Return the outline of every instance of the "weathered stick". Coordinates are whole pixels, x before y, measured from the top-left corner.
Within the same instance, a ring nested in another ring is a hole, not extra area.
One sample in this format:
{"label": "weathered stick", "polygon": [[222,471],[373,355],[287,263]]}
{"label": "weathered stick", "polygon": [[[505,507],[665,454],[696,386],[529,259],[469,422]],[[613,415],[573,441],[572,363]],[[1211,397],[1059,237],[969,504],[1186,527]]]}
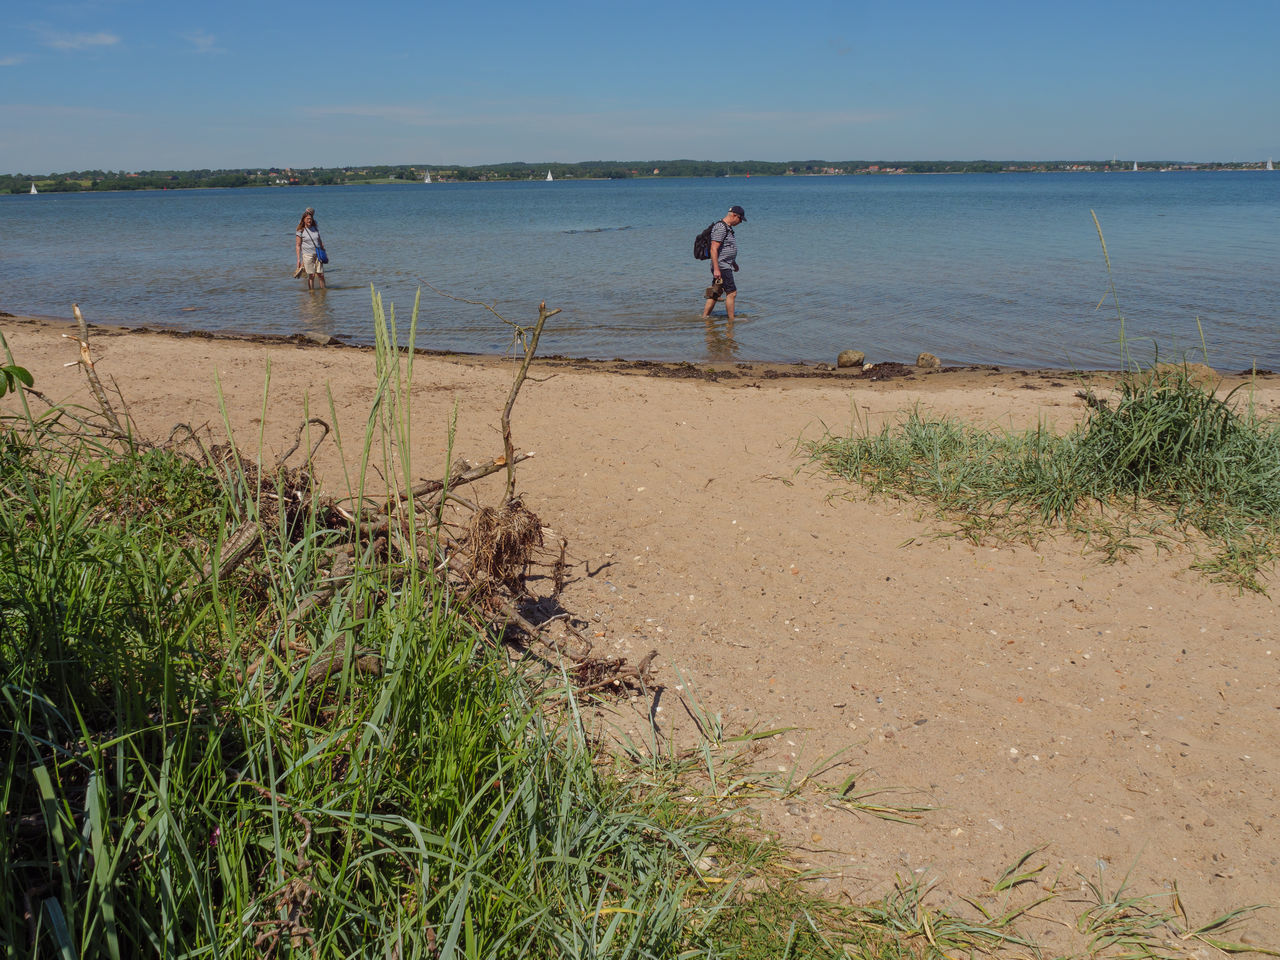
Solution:
{"label": "weathered stick", "polygon": [[[245,562],[258,546],[262,530],[260,524],[251,521],[244,524],[230,537],[223,543],[223,551],[216,564],[214,557],[210,557],[203,568],[199,582],[204,584],[216,571],[220,577],[228,575]],[[175,604],[180,602],[193,584],[189,582],[178,589],[174,599]]]}
{"label": "weathered stick", "polygon": [[528,340],[525,340],[527,329],[516,324],[502,316],[493,305],[448,294],[424,279],[419,281],[439,295],[454,301],[482,307],[502,322],[513,328],[516,339],[524,346],[524,358],[512,388],[502,416],[502,426],[508,478],[505,499],[510,500],[514,493],[515,480],[514,473],[515,459],[510,427],[510,414],[521,386],[526,378],[529,367],[535,354],[539,338],[546,320],[561,312],[560,308],[547,311],[545,301],[540,303],[538,320]]}
{"label": "weathered stick", "polygon": [[304,617],[319,604],[333,597],[340,585],[349,581],[354,572],[354,545],[345,545],[334,552],[334,561],[330,572],[322,586],[298,603],[288,616],[289,621],[298,621]]}
{"label": "weathered stick", "polygon": [[207,581],[216,572],[221,576],[226,576],[240,566],[257,547],[262,533],[262,527],[256,522],[248,522],[224,542],[222,552],[216,565],[213,557],[207,562],[202,572],[201,581]]}
{"label": "weathered stick", "polygon": [[563,624],[564,628],[578,640],[587,646],[585,652],[577,653],[562,649],[555,641],[545,635],[544,631],[539,627],[520,614],[513,604],[507,601],[503,601],[499,608],[504,615],[519,626],[529,635],[556,652],[566,655],[575,662],[581,662],[587,660],[590,656],[593,645],[587,638],[583,637],[567,623]]}
{"label": "weathered stick", "polygon": [[118,438],[124,438],[127,434],[121,425],[96,373],[89,346],[87,324],[78,304],[73,304],[73,311],[77,322],[79,333],[79,338],[64,334],[65,339],[78,339],[81,358],[79,362],[83,367],[91,389],[105,417]]}
{"label": "weathered stick", "polygon": [[619,685],[628,680],[635,680],[639,682],[642,689],[645,689],[652,661],[657,657],[657,650],[652,650],[635,666],[623,665],[614,676],[590,685],[579,687],[576,691],[581,694],[603,689],[609,686]]}
{"label": "weathered stick", "polygon": [[[515,483],[513,443],[511,433],[510,416],[520,389],[527,376],[528,369],[535,355],[540,336],[547,319],[561,312],[559,308],[547,312],[545,301],[539,304],[538,320],[524,348],[524,358],[510,392],[501,417],[502,431],[507,464],[507,482],[505,499],[510,500],[514,494]],[[521,329],[520,336],[523,341],[524,330]]]}
{"label": "weathered stick", "polygon": [[[505,467],[521,462],[534,456],[534,451],[509,455],[494,460],[488,464],[483,464],[447,480],[429,480],[415,486],[401,495],[399,499],[401,503],[445,489],[467,484],[497,472]],[[378,512],[384,516],[389,510],[383,509]]]}
{"label": "weathered stick", "polygon": [[278,457],[275,465],[277,470],[282,467],[300,446],[305,429],[312,424],[318,425],[323,428],[320,436],[316,439],[307,455],[307,462],[310,463],[320,445],[327,436],[331,428],[327,422],[318,418],[310,418],[303,421],[298,429],[293,446],[286,452]]}

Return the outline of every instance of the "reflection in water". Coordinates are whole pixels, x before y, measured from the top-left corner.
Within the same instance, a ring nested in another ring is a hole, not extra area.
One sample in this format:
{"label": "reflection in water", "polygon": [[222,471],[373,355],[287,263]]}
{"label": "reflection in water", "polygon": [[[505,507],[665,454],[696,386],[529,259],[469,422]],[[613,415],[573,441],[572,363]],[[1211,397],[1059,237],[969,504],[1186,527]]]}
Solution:
{"label": "reflection in water", "polygon": [[713,316],[705,319],[706,333],[707,359],[711,361],[724,361],[736,359],[740,347],[734,337],[734,321],[725,319],[722,332],[720,321]]}
{"label": "reflection in water", "polygon": [[324,287],[309,292],[304,288],[299,295],[299,318],[304,328],[311,332],[325,333],[333,335],[336,327],[334,313],[328,301],[328,291]]}

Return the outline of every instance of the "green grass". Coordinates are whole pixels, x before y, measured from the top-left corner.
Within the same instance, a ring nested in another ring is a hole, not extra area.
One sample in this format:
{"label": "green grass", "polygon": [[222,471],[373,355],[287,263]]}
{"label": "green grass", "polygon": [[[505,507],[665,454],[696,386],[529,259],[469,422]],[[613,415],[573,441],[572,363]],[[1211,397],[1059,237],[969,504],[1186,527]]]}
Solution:
{"label": "green grass", "polygon": [[828,433],[801,445],[810,462],[872,494],[920,498],[959,523],[958,531],[975,539],[994,536],[1034,542],[1061,529],[1086,539],[1111,560],[1138,549],[1142,543],[1189,542],[1198,555],[1197,568],[1242,589],[1260,591],[1280,547],[1280,422],[1259,416],[1240,388],[1223,397],[1196,381],[1185,366],[1163,366],[1119,378],[1114,397],[1093,403],[1085,421],[1061,435],[1044,424],[1022,432],[984,429],[946,417],[928,417],[917,408],[874,432],[855,424],[846,437]]}

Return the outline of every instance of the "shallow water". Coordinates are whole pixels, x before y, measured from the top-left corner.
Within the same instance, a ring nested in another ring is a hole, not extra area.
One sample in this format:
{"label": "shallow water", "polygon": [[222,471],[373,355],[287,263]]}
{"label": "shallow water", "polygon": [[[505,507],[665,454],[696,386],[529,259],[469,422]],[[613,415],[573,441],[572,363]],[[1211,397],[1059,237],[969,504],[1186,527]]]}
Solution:
{"label": "shallow water", "polygon": [[[652,180],[216,190],[0,197],[0,309],[66,317],[74,300],[96,322],[274,334],[318,330],[359,342],[371,341],[370,284],[407,320],[421,280],[459,297],[491,303],[512,321],[531,323],[539,300],[562,310],[544,332],[543,354],[664,360],[827,361],[849,346],[874,359],[911,360],[924,349],[951,363],[1100,367],[1118,366],[1120,322],[1091,209],[1101,222],[1130,350],[1141,358],[1201,355],[1200,320],[1210,363],[1222,369],[1280,368],[1280,177],[1263,173],[1141,173]],[[692,236],[735,203],[745,205],[749,221],[740,227],[739,320],[729,331],[721,308],[710,325],[699,318],[709,267],[691,259]],[[436,349],[499,353],[509,347],[509,331],[484,308],[451,301],[423,287],[418,343]],[[328,292],[311,295],[294,279],[293,229],[305,206],[314,206],[330,256]]]}

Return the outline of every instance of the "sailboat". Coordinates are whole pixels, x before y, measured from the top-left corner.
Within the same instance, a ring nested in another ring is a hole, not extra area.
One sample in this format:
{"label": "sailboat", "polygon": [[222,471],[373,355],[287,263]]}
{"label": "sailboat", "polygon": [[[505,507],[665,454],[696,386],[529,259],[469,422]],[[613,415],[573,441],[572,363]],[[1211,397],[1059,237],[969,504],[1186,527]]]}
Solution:
{"label": "sailboat", "polygon": [[1274,171],[1273,161],[1270,157],[1266,164],[1266,171]]}
{"label": "sailboat", "polygon": [[424,173],[424,183],[428,184],[432,183],[429,171]]}
{"label": "sailboat", "polygon": [[546,178],[546,181],[552,181],[553,179],[552,173],[549,168]]}
{"label": "sailboat", "polygon": [[38,191],[34,182],[32,182],[30,188],[29,195],[37,195]]}
{"label": "sailboat", "polygon": [[1138,164],[1136,160],[1133,165],[1132,172],[1138,172]]}

